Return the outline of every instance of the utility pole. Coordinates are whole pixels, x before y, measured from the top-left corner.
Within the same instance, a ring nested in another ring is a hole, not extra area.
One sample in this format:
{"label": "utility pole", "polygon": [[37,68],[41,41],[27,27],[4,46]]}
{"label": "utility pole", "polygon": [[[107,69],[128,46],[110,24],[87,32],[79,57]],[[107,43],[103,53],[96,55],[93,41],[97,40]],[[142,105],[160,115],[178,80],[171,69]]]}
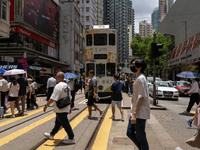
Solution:
{"label": "utility pole", "polygon": [[167,51],[167,47],[165,48],[166,50],[166,81],[168,81],[168,58]]}
{"label": "utility pole", "polygon": [[[156,58],[153,58],[153,105],[154,105],[158,104],[156,102],[156,82],[155,84],[156,80],[155,82],[156,74],[156,65],[155,64]],[[156,34],[154,34],[154,43],[156,43]]]}

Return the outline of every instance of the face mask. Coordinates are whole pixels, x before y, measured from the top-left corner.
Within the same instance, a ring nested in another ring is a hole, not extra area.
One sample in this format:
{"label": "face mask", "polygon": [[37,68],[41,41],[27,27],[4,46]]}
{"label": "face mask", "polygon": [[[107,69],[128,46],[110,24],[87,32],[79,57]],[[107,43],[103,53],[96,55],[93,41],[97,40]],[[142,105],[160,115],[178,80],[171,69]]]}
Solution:
{"label": "face mask", "polygon": [[131,66],[130,69],[132,72],[136,73],[138,70],[137,71],[135,66]]}

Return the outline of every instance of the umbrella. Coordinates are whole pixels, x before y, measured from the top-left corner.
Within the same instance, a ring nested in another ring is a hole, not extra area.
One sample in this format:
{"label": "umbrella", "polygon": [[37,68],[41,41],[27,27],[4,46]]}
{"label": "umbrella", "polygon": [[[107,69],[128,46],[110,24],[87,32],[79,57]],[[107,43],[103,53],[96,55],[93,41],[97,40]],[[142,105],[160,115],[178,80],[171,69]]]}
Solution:
{"label": "umbrella", "polygon": [[6,70],[0,68],[0,74],[2,74],[6,72]]}
{"label": "umbrella", "polygon": [[74,73],[65,73],[64,76],[65,79],[70,79],[78,77],[79,76]]}
{"label": "umbrella", "polygon": [[27,73],[23,70],[21,69],[14,69],[6,71],[3,75],[5,76],[12,75],[23,74]]}
{"label": "umbrella", "polygon": [[178,74],[175,76],[182,78],[200,78],[199,75],[193,72],[182,72]]}

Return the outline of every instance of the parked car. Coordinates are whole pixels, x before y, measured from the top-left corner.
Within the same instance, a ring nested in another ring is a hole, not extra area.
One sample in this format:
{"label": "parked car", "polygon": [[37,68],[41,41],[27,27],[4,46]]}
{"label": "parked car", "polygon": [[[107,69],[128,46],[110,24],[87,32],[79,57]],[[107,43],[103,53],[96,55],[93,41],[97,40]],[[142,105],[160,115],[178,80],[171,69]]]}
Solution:
{"label": "parked car", "polygon": [[[152,85],[153,83],[153,77],[147,77],[148,87]],[[162,79],[158,77],[156,77],[155,80],[158,81],[162,81]]]}
{"label": "parked car", "polygon": [[[178,100],[179,96],[179,93],[177,89],[172,86],[166,81],[156,81],[156,97],[162,99],[162,98],[171,99]],[[149,88],[149,92],[150,96],[153,96],[153,83]]]}
{"label": "parked car", "polygon": [[190,82],[186,81],[177,81],[175,88],[179,91],[179,96],[188,96],[188,93],[186,93],[190,90],[191,86]]}
{"label": "parked car", "polygon": [[170,81],[172,80],[168,81],[167,81],[171,86],[176,87],[176,81]]}

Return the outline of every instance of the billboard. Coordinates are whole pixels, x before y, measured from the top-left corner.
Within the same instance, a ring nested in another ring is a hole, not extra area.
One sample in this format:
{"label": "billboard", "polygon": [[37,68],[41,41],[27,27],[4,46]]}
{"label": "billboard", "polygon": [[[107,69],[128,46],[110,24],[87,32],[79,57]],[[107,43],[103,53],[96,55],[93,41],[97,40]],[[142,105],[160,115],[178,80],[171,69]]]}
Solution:
{"label": "billboard", "polygon": [[50,36],[55,39],[58,39],[59,21],[59,10],[56,6],[56,4],[51,1],[53,0],[24,0],[24,22],[25,22],[34,28]]}

